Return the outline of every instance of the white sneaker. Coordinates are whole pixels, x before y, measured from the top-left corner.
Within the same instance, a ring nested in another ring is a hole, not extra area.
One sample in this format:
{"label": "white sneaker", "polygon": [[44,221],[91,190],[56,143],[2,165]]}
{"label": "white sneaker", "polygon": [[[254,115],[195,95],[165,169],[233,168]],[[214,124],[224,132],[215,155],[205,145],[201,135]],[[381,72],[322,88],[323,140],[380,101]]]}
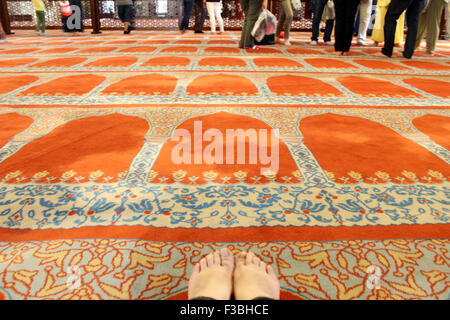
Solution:
{"label": "white sneaker", "polygon": [[36,31],[36,33],[35,31],[36,35],[39,35],[40,37],[41,33],[40,31]]}
{"label": "white sneaker", "polygon": [[284,43],[284,45],[290,46],[291,44],[289,40],[285,40]]}
{"label": "white sneaker", "polygon": [[357,40],[357,45],[365,45],[365,41],[361,40]]}
{"label": "white sneaker", "polygon": [[334,45],[334,42],[330,41],[325,41],[324,44],[327,45]]}
{"label": "white sneaker", "polygon": [[310,45],[316,45],[319,43],[315,40],[312,40],[310,43]]}

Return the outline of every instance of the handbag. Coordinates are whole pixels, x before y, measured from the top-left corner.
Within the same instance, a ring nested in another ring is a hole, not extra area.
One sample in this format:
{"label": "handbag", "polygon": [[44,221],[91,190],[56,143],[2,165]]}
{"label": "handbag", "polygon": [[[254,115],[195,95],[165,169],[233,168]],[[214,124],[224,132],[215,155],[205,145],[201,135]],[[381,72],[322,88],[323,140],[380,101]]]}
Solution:
{"label": "handbag", "polygon": [[334,1],[330,0],[328,0],[328,1],[324,9],[322,20],[334,20],[335,18],[335,12]]}
{"label": "handbag", "polygon": [[424,3],[423,8],[420,13],[420,14],[424,14],[428,8],[431,2],[431,0],[425,0]]}

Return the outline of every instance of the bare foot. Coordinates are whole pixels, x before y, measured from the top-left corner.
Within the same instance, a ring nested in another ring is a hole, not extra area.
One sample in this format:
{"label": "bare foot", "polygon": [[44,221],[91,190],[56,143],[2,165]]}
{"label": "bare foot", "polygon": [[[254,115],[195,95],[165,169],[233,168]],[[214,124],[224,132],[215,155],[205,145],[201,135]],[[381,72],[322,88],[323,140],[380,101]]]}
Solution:
{"label": "bare foot", "polygon": [[215,252],[204,257],[195,266],[189,282],[188,295],[189,300],[200,297],[207,297],[219,300],[230,300],[232,289],[232,274],[234,266],[234,258],[232,253],[228,248],[223,248],[219,252]]}
{"label": "bare foot", "polygon": [[280,299],[280,286],[276,275],[271,267],[259,259],[256,255],[251,252],[249,253],[241,252],[236,259],[236,265],[234,273],[234,295],[237,300],[251,300],[258,297],[268,298],[278,300]]}

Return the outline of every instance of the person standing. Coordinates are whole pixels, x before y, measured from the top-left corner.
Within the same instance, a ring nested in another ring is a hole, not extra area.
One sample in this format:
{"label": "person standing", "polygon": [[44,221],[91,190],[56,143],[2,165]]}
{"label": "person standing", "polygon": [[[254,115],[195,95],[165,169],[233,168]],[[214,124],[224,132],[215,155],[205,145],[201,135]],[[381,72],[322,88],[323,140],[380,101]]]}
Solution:
{"label": "person standing", "polygon": [[43,0],[32,0],[32,4],[35,10],[37,20],[36,29],[36,34],[39,35],[45,35],[45,6]]}
{"label": "person standing", "polygon": [[193,9],[195,17],[194,32],[197,33],[204,33],[202,29],[203,29],[204,24],[206,16],[205,7],[205,1],[203,0],[195,0]]}
{"label": "person standing", "polygon": [[335,0],[336,25],[335,26],[335,51],[343,55],[348,55],[351,45],[353,37],[354,24],[357,11],[360,0]]}
{"label": "person standing", "polygon": [[[311,4],[311,8],[313,13],[312,34],[310,45],[317,45],[318,41],[320,24],[321,22],[324,9],[330,0],[313,0]],[[324,36],[323,40],[325,44],[330,45],[332,44],[331,39],[331,34],[333,30],[334,20],[328,19],[326,22]]]}
{"label": "person standing", "polygon": [[437,40],[439,36],[440,28],[440,24],[443,11],[448,4],[448,0],[431,0],[429,4],[424,13],[421,14],[420,17],[417,36],[415,46],[415,50],[419,47],[424,36],[426,33],[426,54],[431,56],[434,55]]}
{"label": "person standing", "polygon": [[124,34],[130,34],[131,30],[134,25],[134,5],[132,0],[116,0],[117,7],[118,11],[118,15],[124,26]]}
{"label": "person standing", "polygon": [[372,14],[372,1],[374,0],[361,0],[359,5],[360,19],[358,32],[357,43],[359,45],[365,45],[366,37]]}
{"label": "person standing", "polygon": [[388,57],[391,57],[393,52],[395,32],[397,21],[401,14],[406,10],[406,20],[408,29],[403,53],[402,54],[406,59],[411,59],[414,53],[417,34],[418,30],[419,16],[424,4],[424,0],[392,0],[388,7],[388,9],[385,17],[384,34],[385,43],[381,51],[382,54]]}
{"label": "person standing", "polygon": [[239,44],[239,47],[244,49],[249,48],[254,49],[258,49],[254,42],[254,39],[251,34],[252,30],[262,11],[262,10],[267,8],[267,0],[240,0],[241,7],[244,13],[244,24],[242,29],[241,36]]}
{"label": "person standing", "polygon": [[216,28],[216,20],[217,20],[219,27],[219,33],[223,33],[224,31],[224,25],[223,20],[221,14],[222,7],[222,3],[221,0],[206,0],[206,3],[209,17],[210,17],[211,32],[215,34]]}
{"label": "person standing", "polygon": [[[76,6],[74,7],[78,7],[78,8],[75,13],[75,14],[79,14],[79,21],[74,21],[74,28],[71,29],[72,32],[84,32],[83,18],[82,1],[80,0],[69,0],[69,3],[71,7]],[[78,19],[78,17],[75,18]]]}
{"label": "person standing", "polygon": [[[391,0],[378,0],[376,10],[375,22],[371,37],[375,45],[377,45],[384,42],[384,24],[386,12]],[[397,21],[397,25],[395,30],[394,45],[399,47],[404,37],[405,13],[402,13]]]}
{"label": "person standing", "polygon": [[183,0],[183,8],[184,12],[182,20],[180,26],[180,30],[183,35],[189,27],[189,22],[194,4],[194,0]]}
{"label": "person standing", "polygon": [[293,19],[293,10],[291,2],[291,0],[281,0],[281,11],[279,19],[277,25],[275,35],[275,43],[280,42],[280,37],[281,31],[284,31],[284,44],[287,45],[291,45],[290,41],[289,40],[291,24]]}

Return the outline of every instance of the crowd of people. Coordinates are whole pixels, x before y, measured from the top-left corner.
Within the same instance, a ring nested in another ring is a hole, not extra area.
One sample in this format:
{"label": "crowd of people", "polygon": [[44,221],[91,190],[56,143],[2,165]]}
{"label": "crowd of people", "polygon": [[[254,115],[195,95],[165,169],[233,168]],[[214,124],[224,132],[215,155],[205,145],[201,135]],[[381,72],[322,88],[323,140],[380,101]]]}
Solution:
{"label": "crowd of people", "polygon": [[[328,45],[334,45],[335,50],[338,55],[348,55],[351,47],[354,35],[357,34],[357,45],[365,45],[369,26],[374,17],[373,8],[376,4],[375,17],[375,22],[373,26],[371,36],[375,45],[384,43],[380,56],[392,57],[394,46],[400,46],[403,41],[404,35],[405,19],[407,28],[406,38],[403,53],[404,58],[411,58],[415,50],[420,44],[422,39],[426,38],[426,55],[433,55],[439,35],[442,11],[446,10],[446,39],[450,39],[450,5],[448,0],[313,0],[309,3],[312,14],[312,34],[310,44],[317,45],[319,41],[320,27],[323,22],[323,44]],[[193,29],[195,33],[202,33],[207,11],[210,21],[210,33],[216,33],[217,29],[219,34],[224,32],[224,22],[221,15],[222,9],[222,0],[180,0],[183,5],[183,14],[179,28],[183,35],[189,28],[189,23],[192,13],[195,17],[195,23]],[[239,47],[247,49],[259,49],[252,32],[255,24],[263,11],[267,9],[268,0],[239,0],[244,16],[244,20]],[[280,0],[281,6],[274,36],[274,42],[279,44],[290,45],[290,30],[293,20],[295,4],[300,5],[300,0]],[[64,31],[76,34],[84,31],[82,19],[76,23],[69,18],[75,14],[83,16],[81,0],[62,0],[58,2]],[[124,34],[130,34],[135,27],[135,13],[134,0],[115,0],[119,17],[123,24]],[[44,0],[31,0],[35,11],[36,19],[36,34],[45,36],[45,9]],[[0,41],[7,41],[5,33],[0,25]],[[331,39],[333,29],[335,41]]]}

